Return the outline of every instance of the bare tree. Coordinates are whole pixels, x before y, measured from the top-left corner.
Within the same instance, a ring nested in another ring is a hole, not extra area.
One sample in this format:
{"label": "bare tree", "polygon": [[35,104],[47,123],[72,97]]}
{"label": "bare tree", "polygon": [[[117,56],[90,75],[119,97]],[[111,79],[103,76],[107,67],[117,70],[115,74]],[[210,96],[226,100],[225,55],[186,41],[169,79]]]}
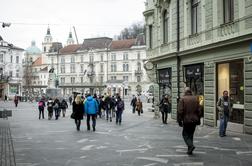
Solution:
{"label": "bare tree", "polygon": [[142,22],[139,22],[132,24],[130,27],[126,28],[123,29],[118,37],[117,36],[118,40],[130,39],[135,38],[139,35],[139,34],[144,33],[144,24]]}

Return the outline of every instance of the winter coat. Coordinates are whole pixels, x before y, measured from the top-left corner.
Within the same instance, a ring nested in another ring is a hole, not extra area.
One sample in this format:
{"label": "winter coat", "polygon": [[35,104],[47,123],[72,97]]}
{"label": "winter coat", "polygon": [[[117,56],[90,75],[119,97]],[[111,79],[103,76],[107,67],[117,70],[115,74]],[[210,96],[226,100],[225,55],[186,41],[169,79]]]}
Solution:
{"label": "winter coat", "polygon": [[136,101],[136,111],[142,111],[143,107],[142,109],[143,105],[142,107],[142,102],[140,101]]}
{"label": "winter coat", "polygon": [[75,100],[72,104],[73,106],[72,105],[72,110],[74,114],[75,119],[79,120],[83,119],[84,109],[83,103],[77,104],[76,104]]}
{"label": "winter coat", "polygon": [[164,98],[163,98],[160,103],[159,105],[161,113],[162,112],[171,113],[171,104],[168,99]]}
{"label": "winter coat", "polygon": [[64,109],[68,108],[68,105],[66,101],[64,100],[63,100],[60,105],[61,108]]}
{"label": "winter coat", "polygon": [[136,105],[137,99],[134,97],[131,101],[131,106],[135,107]]}
{"label": "winter coat", "polygon": [[125,106],[124,105],[124,101],[120,99],[120,101],[119,99],[116,103],[117,111],[123,111]]}
{"label": "winter coat", "polygon": [[[219,117],[223,117],[224,113],[224,100],[223,96],[219,98],[217,104],[217,108],[219,112]],[[233,113],[232,112],[232,107],[233,105],[231,101],[230,102],[230,97],[228,97],[228,106],[229,114]]]}
{"label": "winter coat", "polygon": [[47,108],[49,112],[53,111],[53,105],[54,101],[52,100],[48,100],[47,104]]}
{"label": "winter coat", "polygon": [[200,124],[200,120],[201,114],[198,100],[197,99],[195,95],[194,97],[191,93],[187,93],[180,99],[179,104],[178,112],[177,113],[178,119],[177,119],[179,123],[183,122],[183,124],[194,124],[198,125]]}
{"label": "winter coat", "polygon": [[88,96],[86,101],[85,102],[84,106],[85,110],[85,113],[88,114],[97,114],[98,110],[98,104],[96,100],[91,96]]}

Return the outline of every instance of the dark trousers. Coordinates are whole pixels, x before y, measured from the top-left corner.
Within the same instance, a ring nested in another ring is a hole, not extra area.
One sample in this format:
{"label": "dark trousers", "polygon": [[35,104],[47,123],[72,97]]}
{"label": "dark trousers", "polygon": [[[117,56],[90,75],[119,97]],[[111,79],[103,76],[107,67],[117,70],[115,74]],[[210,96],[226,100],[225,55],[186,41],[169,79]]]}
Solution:
{"label": "dark trousers", "polygon": [[76,127],[78,131],[80,130],[81,120],[79,119],[75,119],[75,121]]}
{"label": "dark trousers", "polygon": [[188,147],[188,148],[194,146],[193,143],[193,138],[196,126],[196,124],[184,124],[182,134],[183,138],[185,142]]}
{"label": "dark trousers", "polygon": [[60,115],[60,109],[58,108],[53,110],[55,111],[55,119],[57,120]]}
{"label": "dark trousers", "polygon": [[41,117],[41,113],[42,115],[43,120],[44,118],[44,108],[39,108],[39,120]]}
{"label": "dark trousers", "polygon": [[165,125],[167,122],[167,117],[168,113],[163,111],[161,112],[162,114],[162,121]]}
{"label": "dark trousers", "polygon": [[132,108],[132,113],[135,113],[136,108],[137,107],[133,105]]}
{"label": "dark trousers", "polygon": [[90,130],[90,116],[92,119],[92,126],[94,131],[95,131],[96,121],[96,115],[94,114],[87,114],[87,130]]}
{"label": "dark trousers", "polygon": [[116,123],[120,122],[118,123],[121,124],[122,118],[122,112],[124,111],[118,111],[120,110],[116,111]]}

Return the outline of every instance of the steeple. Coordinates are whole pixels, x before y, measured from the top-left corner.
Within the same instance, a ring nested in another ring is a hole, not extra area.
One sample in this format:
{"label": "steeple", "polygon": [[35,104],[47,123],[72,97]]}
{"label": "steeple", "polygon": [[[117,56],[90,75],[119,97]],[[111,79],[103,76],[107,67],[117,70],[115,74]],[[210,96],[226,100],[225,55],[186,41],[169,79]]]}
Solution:
{"label": "steeple", "polygon": [[53,39],[50,32],[50,29],[49,24],[47,30],[45,37],[44,38],[44,42],[42,44],[43,52],[48,52],[50,48],[52,45]]}
{"label": "steeple", "polygon": [[47,31],[47,35],[51,35],[49,26],[48,25]]}
{"label": "steeple", "polygon": [[69,45],[74,44],[74,40],[72,36],[72,32],[70,30],[69,35],[67,41],[67,45]]}

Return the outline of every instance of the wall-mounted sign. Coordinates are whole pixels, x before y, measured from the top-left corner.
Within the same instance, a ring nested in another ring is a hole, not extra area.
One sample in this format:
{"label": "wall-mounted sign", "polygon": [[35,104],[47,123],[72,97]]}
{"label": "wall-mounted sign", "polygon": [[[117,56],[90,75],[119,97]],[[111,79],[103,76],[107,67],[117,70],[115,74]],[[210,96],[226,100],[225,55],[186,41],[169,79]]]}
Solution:
{"label": "wall-mounted sign", "polygon": [[158,83],[163,84],[170,84],[171,80],[171,68],[168,68],[164,69],[158,70]]}
{"label": "wall-mounted sign", "polygon": [[144,64],[144,68],[147,70],[152,70],[154,67],[153,63],[149,61],[146,61]]}
{"label": "wall-mounted sign", "polygon": [[188,79],[192,78],[197,79],[201,77],[203,73],[202,74],[203,70],[203,66],[201,65],[189,65],[191,66],[186,66],[185,69],[185,77]]}

